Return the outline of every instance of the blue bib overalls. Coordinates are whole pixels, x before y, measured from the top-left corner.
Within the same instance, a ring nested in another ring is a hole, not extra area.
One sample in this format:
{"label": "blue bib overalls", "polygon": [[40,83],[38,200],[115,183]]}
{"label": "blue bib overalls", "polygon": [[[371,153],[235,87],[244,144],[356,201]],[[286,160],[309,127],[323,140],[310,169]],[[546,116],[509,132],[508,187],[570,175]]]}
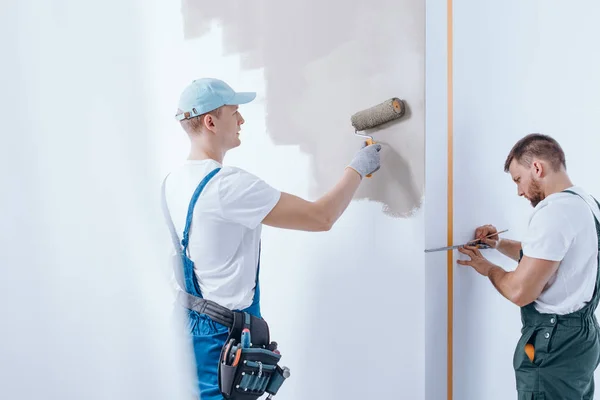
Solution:
{"label": "blue bib overalls", "polygon": [[[202,400],[223,400],[218,382],[218,367],[220,354],[229,334],[228,328],[214,321],[205,314],[201,314],[192,310],[187,310],[187,332],[191,335],[197,373],[199,393]],[[202,180],[195,191],[189,204],[183,236],[181,243],[183,247],[182,257],[184,290],[190,294],[199,297],[203,297],[194,270],[194,265],[188,254],[189,236],[195,204],[208,182],[219,172],[220,168],[216,168]],[[248,308],[240,310],[261,318],[260,309],[260,293],[259,280],[260,258],[260,245],[259,247],[259,259],[257,268],[256,283],[252,304]]]}

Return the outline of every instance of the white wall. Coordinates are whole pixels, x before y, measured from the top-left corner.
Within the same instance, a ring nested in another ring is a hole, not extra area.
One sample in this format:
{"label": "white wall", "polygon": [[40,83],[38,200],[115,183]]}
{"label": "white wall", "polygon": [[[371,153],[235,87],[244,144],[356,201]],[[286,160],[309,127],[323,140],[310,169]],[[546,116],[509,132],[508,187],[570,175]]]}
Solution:
{"label": "white wall", "polygon": [[264,315],[271,325],[273,339],[279,342],[284,356],[282,362],[291,368],[292,376],[276,398],[285,399],[378,398],[393,395],[414,399],[424,398],[425,343],[424,228],[423,196],[424,186],[424,3],[408,1],[378,1],[376,5],[352,5],[339,1],[324,3],[315,0],[285,4],[261,2],[231,5],[206,1],[183,2],[182,10],[165,2],[151,12],[156,23],[146,43],[154,53],[149,62],[149,81],[153,82],[154,115],[150,122],[158,136],[156,151],[162,158],[160,169],[164,172],[187,157],[187,141],[173,118],[180,90],[193,78],[210,75],[226,80],[237,90],[257,90],[257,101],[240,109],[247,121],[242,130],[242,147],[233,151],[224,162],[244,167],[278,188],[314,201],[332,186],[361,144],[361,139],[354,137],[349,115],[397,95],[406,100],[410,110],[408,117],[375,133],[385,145],[382,171],[364,184],[355,200],[330,232],[317,234],[264,228],[261,290]]}
{"label": "white wall", "polygon": [[174,334],[170,291],[159,249],[163,228],[153,172],[156,165],[150,153],[144,82],[139,73],[144,67],[144,33],[141,25],[143,2],[121,0],[97,2],[60,0],[3,2],[0,17],[1,64],[0,131],[0,228],[0,399],[114,399],[184,399],[191,380],[192,363],[183,351],[182,335]]}
{"label": "white wall", "polygon": [[[552,135],[560,142],[566,153],[568,170],[574,182],[600,198],[600,183],[596,173],[600,123],[598,111],[600,107],[600,54],[598,50],[600,3],[592,1],[563,2],[555,1],[524,1],[485,2],[473,0],[456,0],[454,10],[454,45],[455,217],[454,231],[457,242],[471,238],[474,228],[481,224],[491,223],[510,230],[505,237],[516,239],[523,237],[531,207],[527,201],[518,197],[510,176],[503,172],[504,161],[512,145],[521,137],[534,131]],[[455,266],[455,282],[454,399],[507,399],[516,397],[512,359],[515,345],[520,335],[519,309],[500,296],[488,281],[471,270]],[[487,251],[492,261],[511,270],[516,263]]]}

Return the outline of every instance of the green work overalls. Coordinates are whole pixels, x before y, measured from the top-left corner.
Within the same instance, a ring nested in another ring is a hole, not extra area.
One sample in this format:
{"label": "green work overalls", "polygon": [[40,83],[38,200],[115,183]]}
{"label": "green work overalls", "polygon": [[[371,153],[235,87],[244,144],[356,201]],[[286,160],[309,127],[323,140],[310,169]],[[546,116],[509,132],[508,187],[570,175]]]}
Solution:
{"label": "green work overalls", "polygon": [[[516,347],[513,360],[516,377],[516,385],[518,393],[518,400],[571,400],[592,399],[594,394],[594,372],[600,361],[600,328],[594,314],[600,299],[600,268],[599,270],[592,299],[581,310],[565,315],[539,313],[531,303],[521,308],[522,335]],[[531,343],[535,349],[533,361],[526,355],[525,348],[526,343]],[[600,223],[594,216],[598,240],[599,256],[600,254]],[[577,193],[566,191],[573,194]]]}

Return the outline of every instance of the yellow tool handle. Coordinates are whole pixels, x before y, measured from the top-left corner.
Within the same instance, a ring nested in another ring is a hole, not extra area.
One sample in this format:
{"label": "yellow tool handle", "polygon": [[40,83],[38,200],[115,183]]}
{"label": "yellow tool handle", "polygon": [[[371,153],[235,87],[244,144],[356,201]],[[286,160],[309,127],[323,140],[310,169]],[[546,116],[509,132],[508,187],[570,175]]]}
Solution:
{"label": "yellow tool handle", "polygon": [[533,361],[535,352],[533,344],[529,343],[528,342],[525,346],[525,352],[530,360],[532,363]]}
{"label": "yellow tool handle", "polygon": [[[367,147],[368,146],[369,146],[375,143],[372,139],[371,140],[370,138],[366,140]],[[371,178],[372,176],[372,174],[370,174],[366,175],[367,178]]]}

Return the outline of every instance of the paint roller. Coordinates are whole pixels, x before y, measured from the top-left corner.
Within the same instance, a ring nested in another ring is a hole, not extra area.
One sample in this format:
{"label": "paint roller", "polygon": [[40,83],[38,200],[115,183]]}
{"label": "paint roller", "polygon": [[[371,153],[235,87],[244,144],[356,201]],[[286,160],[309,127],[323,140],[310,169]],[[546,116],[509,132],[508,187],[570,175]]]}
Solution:
{"label": "paint roller", "polygon": [[[367,145],[371,145],[375,143],[372,136],[368,135],[360,134],[357,132],[372,128],[402,117],[405,113],[405,104],[398,98],[394,97],[379,104],[367,109],[357,112],[351,116],[351,121],[352,125],[355,129],[355,135],[367,138],[366,143]],[[367,175],[367,177],[371,177],[373,175]]]}

